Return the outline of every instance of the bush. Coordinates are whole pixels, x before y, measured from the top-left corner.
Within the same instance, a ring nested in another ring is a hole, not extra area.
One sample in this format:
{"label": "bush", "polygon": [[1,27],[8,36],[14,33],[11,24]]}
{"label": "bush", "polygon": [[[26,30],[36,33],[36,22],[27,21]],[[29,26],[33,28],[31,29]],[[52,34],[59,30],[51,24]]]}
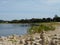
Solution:
{"label": "bush", "polygon": [[41,24],[38,26],[32,26],[28,31],[28,33],[32,34],[33,33],[40,33],[42,30],[47,31],[51,30],[55,30],[55,26],[54,28],[53,25],[51,25],[47,24],[49,25]]}

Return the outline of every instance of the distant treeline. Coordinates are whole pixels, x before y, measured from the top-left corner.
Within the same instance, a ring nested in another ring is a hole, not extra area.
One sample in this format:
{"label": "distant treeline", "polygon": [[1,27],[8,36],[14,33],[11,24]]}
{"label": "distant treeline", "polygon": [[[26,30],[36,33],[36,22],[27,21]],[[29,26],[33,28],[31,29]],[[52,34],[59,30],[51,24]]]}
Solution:
{"label": "distant treeline", "polygon": [[36,23],[47,22],[60,22],[60,17],[56,15],[52,18],[41,18],[43,19],[39,18],[41,19],[34,18],[30,19],[26,19],[16,20],[8,21],[0,20],[0,23]]}

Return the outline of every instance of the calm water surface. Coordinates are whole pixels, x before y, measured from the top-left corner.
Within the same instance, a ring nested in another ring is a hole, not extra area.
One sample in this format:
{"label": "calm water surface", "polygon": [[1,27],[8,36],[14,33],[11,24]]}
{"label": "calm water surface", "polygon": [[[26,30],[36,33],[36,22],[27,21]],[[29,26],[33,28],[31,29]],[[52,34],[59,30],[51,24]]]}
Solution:
{"label": "calm water surface", "polygon": [[0,36],[6,36],[10,35],[15,34],[19,35],[26,34],[28,29],[29,29],[30,26],[27,24],[0,24]]}

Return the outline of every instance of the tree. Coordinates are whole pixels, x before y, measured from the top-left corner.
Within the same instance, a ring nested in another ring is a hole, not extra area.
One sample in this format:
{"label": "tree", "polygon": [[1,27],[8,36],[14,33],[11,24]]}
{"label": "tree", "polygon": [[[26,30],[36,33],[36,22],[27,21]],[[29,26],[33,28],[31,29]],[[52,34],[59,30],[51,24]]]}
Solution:
{"label": "tree", "polygon": [[53,20],[50,18],[45,19],[48,21],[46,22],[51,22]]}
{"label": "tree", "polygon": [[55,17],[53,19],[54,22],[60,22],[60,17],[57,15],[55,15]]}

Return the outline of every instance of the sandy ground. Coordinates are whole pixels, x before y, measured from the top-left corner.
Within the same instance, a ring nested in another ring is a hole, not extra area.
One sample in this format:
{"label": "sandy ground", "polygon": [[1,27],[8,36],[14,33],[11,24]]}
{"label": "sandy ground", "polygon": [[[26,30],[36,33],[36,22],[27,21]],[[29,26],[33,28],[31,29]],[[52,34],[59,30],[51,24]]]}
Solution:
{"label": "sandy ground", "polygon": [[51,31],[45,32],[50,35],[58,34],[56,35],[60,34],[60,25],[53,25],[56,27],[54,31]]}

